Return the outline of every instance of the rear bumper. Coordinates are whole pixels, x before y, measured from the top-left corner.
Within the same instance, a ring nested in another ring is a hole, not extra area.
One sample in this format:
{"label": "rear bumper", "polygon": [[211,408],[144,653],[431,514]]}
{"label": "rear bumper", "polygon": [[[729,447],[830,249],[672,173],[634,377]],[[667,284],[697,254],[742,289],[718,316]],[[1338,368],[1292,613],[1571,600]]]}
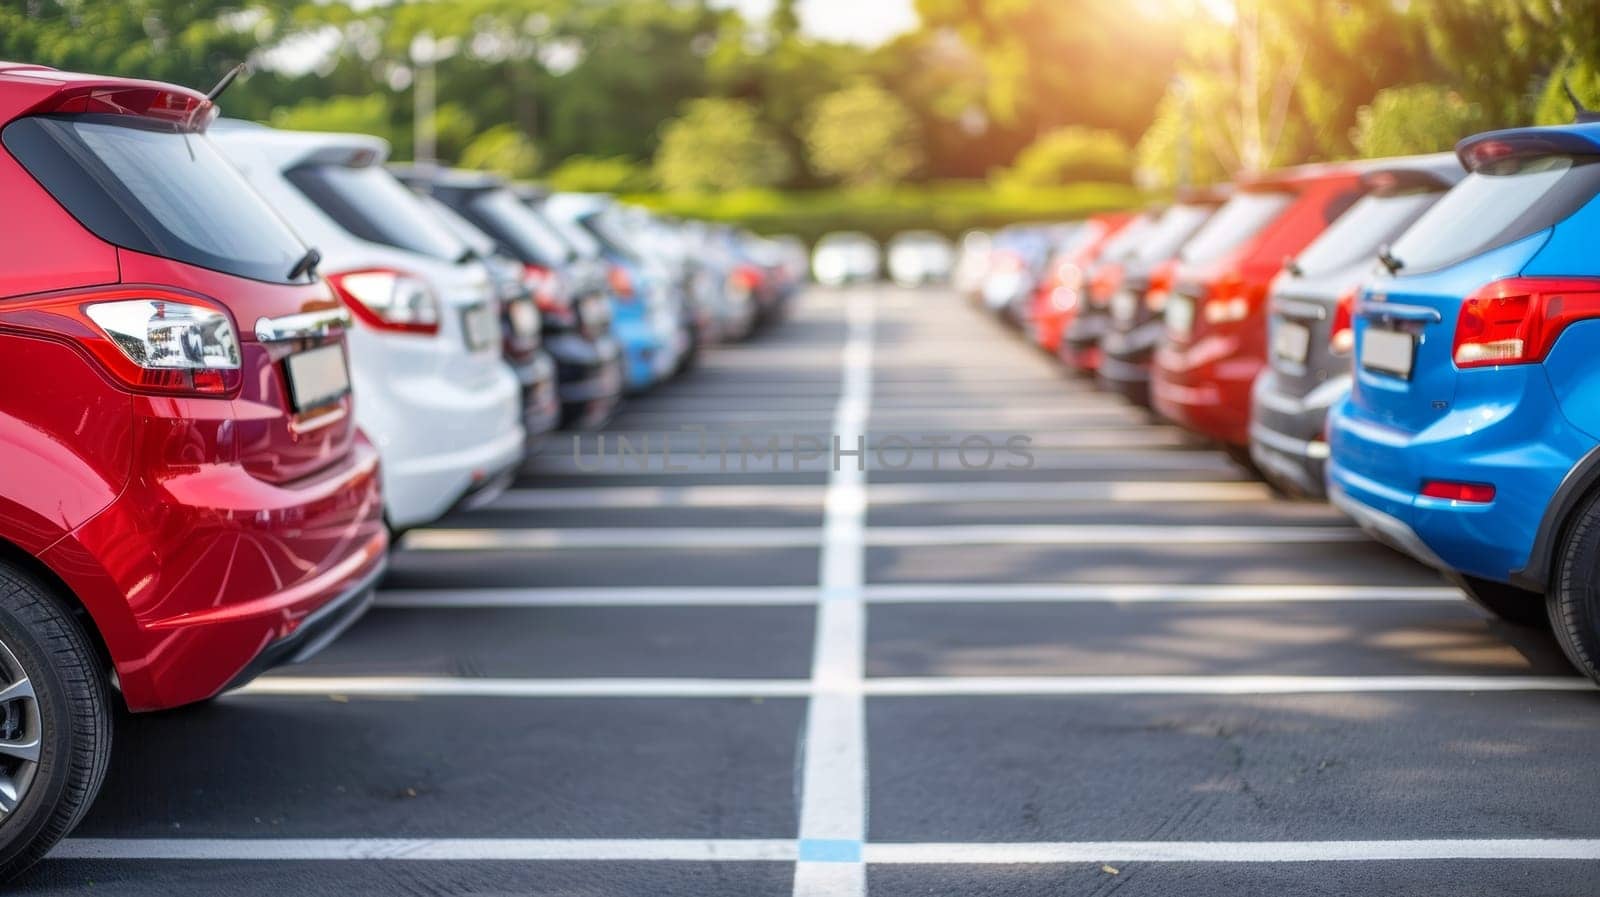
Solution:
{"label": "rear bumper", "polygon": [[237,466],[217,465],[154,482],[135,481],[120,499],[41,555],[85,606],[109,652],[128,709],[138,711],[162,709],[203,700],[278,663],[306,657],[332,639],[360,614],[383,567],[388,547],[377,451],[360,439],[348,460],[306,482],[278,485],[256,480]]}
{"label": "rear bumper", "polygon": [[1099,368],[1103,357],[1101,341],[1110,329],[1110,322],[1105,312],[1096,308],[1088,314],[1078,314],[1064,335],[1060,349],[1060,356],[1065,362],[1081,371],[1094,372]]}
{"label": "rear bumper", "polygon": [[1268,367],[1258,378],[1252,391],[1252,421],[1250,429],[1250,449],[1252,459],[1265,477],[1284,490],[1309,497],[1322,498],[1326,496],[1325,476],[1329,447],[1324,438],[1328,408],[1348,395],[1351,383],[1348,375],[1331,378],[1303,397],[1287,390],[1275,370]]}
{"label": "rear bumper", "polygon": [[1139,405],[1150,405],[1150,384],[1153,355],[1165,328],[1164,322],[1159,319],[1137,325],[1128,331],[1113,327],[1109,328],[1101,340],[1102,357],[1096,374],[1102,386],[1110,391],[1120,394]]}
{"label": "rear bumper", "polygon": [[619,403],[623,388],[623,378],[620,351],[615,341],[607,337],[592,342],[574,333],[567,333],[547,340],[545,347],[556,361],[558,395],[561,408],[561,427],[587,429],[601,425],[610,418]]}
{"label": "rear bumper", "polygon": [[547,352],[539,351],[528,375],[523,381],[523,426],[530,443],[536,442],[539,437],[557,428],[560,424],[562,407],[559,396],[555,362]]}
{"label": "rear bumper", "polygon": [[1249,417],[1252,385],[1264,366],[1262,359],[1241,354],[1237,342],[1228,338],[1208,338],[1187,347],[1164,346],[1157,351],[1152,371],[1151,390],[1152,405],[1163,416],[1193,431],[1227,444],[1243,447],[1249,445]]}
{"label": "rear bumper", "polygon": [[[1422,548],[1407,547],[1408,551],[1426,562],[1488,580],[1510,583],[1515,572],[1525,568],[1546,509],[1566,475],[1594,443],[1567,423],[1554,402],[1545,374],[1535,366],[1522,365],[1460,372],[1453,406],[1420,431],[1408,432],[1371,420],[1349,400],[1336,404],[1328,415],[1330,454],[1327,476],[1329,492],[1342,494],[1341,505],[1360,506],[1399,522],[1415,534]],[[1420,495],[1424,479],[1494,485],[1495,499],[1482,503],[1457,502]]]}

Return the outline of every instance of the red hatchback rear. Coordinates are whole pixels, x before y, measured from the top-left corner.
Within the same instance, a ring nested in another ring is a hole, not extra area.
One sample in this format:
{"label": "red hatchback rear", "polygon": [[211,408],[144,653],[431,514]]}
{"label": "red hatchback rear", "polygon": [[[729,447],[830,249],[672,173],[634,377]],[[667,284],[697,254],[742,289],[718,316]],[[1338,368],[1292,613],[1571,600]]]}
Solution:
{"label": "red hatchback rear", "polygon": [[1151,397],[1154,408],[1167,418],[1242,451],[1248,445],[1251,386],[1266,362],[1266,299],[1269,286],[1286,259],[1298,253],[1357,200],[1362,191],[1358,168],[1339,165],[1318,165],[1286,169],[1240,182],[1237,191],[1182,249],[1165,309],[1166,334],[1154,357]]}
{"label": "red hatchback rear", "polygon": [[301,659],[325,643],[365,609],[387,552],[376,451],[354,427],[339,303],[310,271],[316,259],[214,151],[203,132],[216,110],[205,97],[183,88],[0,63],[0,197],[9,213],[0,220],[0,368],[13,387],[0,402],[0,582],[0,875],[10,875],[34,861],[73,826],[98,788],[110,745],[109,685],[116,684],[129,710],[151,710],[206,699],[276,663]]}

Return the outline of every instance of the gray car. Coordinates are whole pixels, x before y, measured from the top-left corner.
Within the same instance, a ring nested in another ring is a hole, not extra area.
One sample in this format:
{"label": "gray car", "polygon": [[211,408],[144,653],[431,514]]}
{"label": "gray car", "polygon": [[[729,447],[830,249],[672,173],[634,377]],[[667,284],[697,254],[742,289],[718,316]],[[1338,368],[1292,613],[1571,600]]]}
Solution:
{"label": "gray car", "polygon": [[1325,498],[1324,471],[1329,448],[1323,433],[1328,409],[1350,391],[1353,338],[1351,315],[1355,297],[1386,248],[1465,174],[1453,153],[1391,159],[1363,175],[1364,186],[1370,191],[1284,268],[1270,288],[1268,366],[1253,384],[1250,458],[1272,485],[1292,495]]}

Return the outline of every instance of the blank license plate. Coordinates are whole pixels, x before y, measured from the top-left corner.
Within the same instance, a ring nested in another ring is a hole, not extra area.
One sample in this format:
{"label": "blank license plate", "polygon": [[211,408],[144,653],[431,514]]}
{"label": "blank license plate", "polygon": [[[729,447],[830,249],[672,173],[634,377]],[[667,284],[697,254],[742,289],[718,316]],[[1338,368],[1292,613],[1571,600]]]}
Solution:
{"label": "blank license plate", "polygon": [[336,402],[350,391],[350,382],[343,349],[340,345],[334,344],[290,355],[284,360],[292,407],[297,412],[304,412]]}
{"label": "blank license plate", "polygon": [[469,349],[477,350],[487,348],[498,343],[500,335],[494,309],[487,305],[474,305],[463,310],[463,328],[466,342]]}
{"label": "blank license plate", "polygon": [[1165,323],[1169,332],[1180,337],[1186,337],[1192,332],[1195,314],[1195,301],[1186,296],[1172,295],[1165,306]]}
{"label": "blank license plate", "polygon": [[1366,331],[1360,351],[1361,365],[1366,369],[1399,377],[1408,380],[1413,369],[1415,350],[1415,338],[1408,333],[1369,327]]}
{"label": "blank license plate", "polygon": [[1278,357],[1297,364],[1303,364],[1308,356],[1311,330],[1302,324],[1279,320],[1276,324],[1273,340],[1274,354]]}
{"label": "blank license plate", "polygon": [[1111,312],[1114,320],[1120,323],[1130,322],[1136,317],[1139,298],[1134,292],[1127,290],[1119,290],[1113,297],[1111,305]]}

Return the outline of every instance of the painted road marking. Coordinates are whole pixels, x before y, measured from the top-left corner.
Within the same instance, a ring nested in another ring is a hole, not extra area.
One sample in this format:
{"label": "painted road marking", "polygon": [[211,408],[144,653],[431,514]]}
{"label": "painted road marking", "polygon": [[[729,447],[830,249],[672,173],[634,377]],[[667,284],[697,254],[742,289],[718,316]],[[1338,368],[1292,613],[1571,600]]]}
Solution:
{"label": "painted road marking", "polygon": [[[732,862],[795,861],[808,850],[823,855],[849,852],[844,846],[776,839],[680,839],[322,838],[301,839],[257,838],[72,838],[59,843],[48,858],[52,860],[308,861],[623,861]],[[1217,863],[1356,862],[1420,860],[1600,860],[1600,839],[1495,838],[1491,839],[1424,839],[1349,841],[1133,841],[987,843],[852,843],[855,855],[872,864],[958,865],[1146,862]]]}
{"label": "painted road marking", "polygon": [[[808,527],[780,527],[444,528],[413,530],[404,537],[403,548],[419,551],[537,551],[587,549],[703,549],[827,547],[830,520],[846,522],[831,510],[842,501],[865,505],[866,491],[858,485],[837,491],[829,489],[823,531]],[[1355,526],[1095,525],[1041,525],[957,525],[876,527],[863,535],[866,547],[911,547],[965,545],[1152,545],[1305,544],[1366,542],[1370,539]]]}
{"label": "painted road marking", "polygon": [[[1220,585],[1136,584],[880,584],[863,586],[863,599],[870,604],[975,603],[1209,603],[1458,602],[1465,600],[1458,588],[1443,586],[1262,585],[1258,584]],[[431,590],[380,590],[376,606],[400,609],[590,607],[760,607],[810,605],[817,601],[818,588],[809,586],[747,587],[683,587],[471,588]]]}
{"label": "painted road marking", "polygon": [[[802,679],[512,678],[406,676],[300,676],[269,674],[230,694],[240,696],[478,697],[523,698],[812,698],[811,731],[820,723],[825,736],[858,722],[861,697],[1180,695],[1249,696],[1272,695],[1455,692],[1589,692],[1597,688],[1589,679],[1577,676],[1389,676],[1203,675],[923,677],[851,678],[861,667],[861,659],[833,658],[845,650],[828,644],[858,635],[851,625],[860,619],[848,612],[829,614],[830,631],[819,632],[817,654],[828,654],[827,676],[814,681]],[[806,764],[828,764],[845,779],[858,778],[839,758],[849,759],[859,747],[837,738],[826,741],[834,749],[807,753]],[[843,816],[836,808],[848,795],[827,793],[841,801],[819,803],[822,812]],[[828,787],[837,779],[818,779],[818,787]],[[814,732],[808,736],[808,746],[819,739]]]}

